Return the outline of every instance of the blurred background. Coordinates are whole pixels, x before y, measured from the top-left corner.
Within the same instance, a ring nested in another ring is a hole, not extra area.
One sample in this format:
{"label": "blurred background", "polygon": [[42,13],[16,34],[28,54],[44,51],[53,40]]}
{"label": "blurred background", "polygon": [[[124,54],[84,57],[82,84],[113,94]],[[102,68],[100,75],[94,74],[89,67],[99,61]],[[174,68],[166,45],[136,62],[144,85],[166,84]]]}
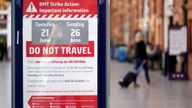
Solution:
{"label": "blurred background", "polygon": [[0,0],[0,107],[3,108],[11,108],[11,61],[10,63],[11,59],[11,7],[10,0]]}
{"label": "blurred background", "polygon": [[[110,76],[110,108],[191,108],[192,104],[192,54],[192,0],[110,0]],[[11,5],[9,0],[0,0],[0,104],[2,108],[11,108],[11,55]],[[138,83],[141,87],[135,88],[132,84],[127,88],[122,88],[118,83],[127,73],[134,70],[135,60],[135,33],[138,31],[142,31],[147,52],[149,73],[151,81],[151,85],[147,85],[143,69],[138,76]]]}
{"label": "blurred background", "polygon": [[[117,107],[126,108],[190,108],[192,105],[192,81],[191,83],[192,77],[192,0],[110,0],[110,17],[111,21],[110,26],[110,56],[111,60],[110,65],[110,108],[119,108]],[[148,61],[149,75],[151,80],[151,84],[147,85],[143,71],[142,70],[138,76],[138,83],[141,87],[135,88],[131,85],[127,88],[122,88],[117,82],[124,77],[130,71],[134,71],[135,59],[135,33],[140,30],[144,36],[144,41],[146,45],[146,49],[148,57]]]}

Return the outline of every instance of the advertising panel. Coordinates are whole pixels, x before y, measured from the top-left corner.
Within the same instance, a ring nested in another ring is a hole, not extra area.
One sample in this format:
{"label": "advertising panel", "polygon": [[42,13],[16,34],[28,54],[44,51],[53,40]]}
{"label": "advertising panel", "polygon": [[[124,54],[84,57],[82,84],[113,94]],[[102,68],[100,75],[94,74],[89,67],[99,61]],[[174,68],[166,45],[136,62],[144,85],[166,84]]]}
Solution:
{"label": "advertising panel", "polygon": [[169,79],[174,80],[188,80],[188,68],[187,70],[188,62],[188,55],[187,46],[188,48],[187,41],[187,27],[183,26],[170,26],[169,31],[169,52],[168,63]]}
{"label": "advertising panel", "polygon": [[97,0],[90,0],[86,1],[80,0],[24,0],[23,3],[23,49],[23,107],[26,108],[97,108],[98,102],[97,103],[98,93],[98,46],[98,5]]}

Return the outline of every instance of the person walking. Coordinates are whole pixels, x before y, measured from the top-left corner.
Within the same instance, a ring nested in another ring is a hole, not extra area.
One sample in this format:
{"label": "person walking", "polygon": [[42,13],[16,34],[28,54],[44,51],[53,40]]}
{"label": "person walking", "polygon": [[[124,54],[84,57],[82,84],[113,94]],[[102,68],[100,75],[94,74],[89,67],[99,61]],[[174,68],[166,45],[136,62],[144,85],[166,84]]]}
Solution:
{"label": "person walking", "polygon": [[[144,33],[143,35],[142,31],[138,31],[135,35],[135,59],[136,57],[135,62],[135,70],[138,70],[138,67],[139,69],[142,64],[143,66],[143,68],[145,72],[145,77],[147,81],[148,85],[150,85],[150,79],[148,71],[147,55],[146,46],[145,42],[144,41]],[[139,87],[138,83],[137,82],[137,77],[139,73],[138,71],[136,74],[136,80],[134,82],[135,87]]]}

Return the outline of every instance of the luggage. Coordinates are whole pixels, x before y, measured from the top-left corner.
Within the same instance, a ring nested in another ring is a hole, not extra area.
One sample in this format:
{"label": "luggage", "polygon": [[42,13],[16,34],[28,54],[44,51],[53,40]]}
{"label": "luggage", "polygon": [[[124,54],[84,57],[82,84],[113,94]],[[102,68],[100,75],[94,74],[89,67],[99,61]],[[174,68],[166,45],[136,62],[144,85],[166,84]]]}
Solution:
{"label": "luggage", "polygon": [[128,88],[127,87],[134,81],[136,81],[137,74],[139,73],[145,63],[145,61],[143,61],[143,62],[137,70],[129,72],[123,77],[125,78],[123,78],[119,81],[119,85],[122,87]]}
{"label": "luggage", "polygon": [[128,72],[123,79],[124,80],[120,80],[119,83],[121,87],[128,87],[132,82],[136,80],[136,73],[132,72]]}

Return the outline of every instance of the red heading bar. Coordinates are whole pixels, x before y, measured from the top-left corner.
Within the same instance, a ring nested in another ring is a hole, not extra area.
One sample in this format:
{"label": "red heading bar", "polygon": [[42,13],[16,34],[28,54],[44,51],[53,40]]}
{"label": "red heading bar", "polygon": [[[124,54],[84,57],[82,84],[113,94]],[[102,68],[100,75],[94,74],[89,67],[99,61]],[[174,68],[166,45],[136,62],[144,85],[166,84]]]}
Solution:
{"label": "red heading bar", "polygon": [[94,57],[94,41],[89,41],[88,44],[32,44],[32,42],[31,41],[27,41],[26,46],[26,52],[27,50],[26,55],[28,57]]}
{"label": "red heading bar", "polygon": [[43,17],[43,15],[49,16],[51,15],[53,17],[57,15],[61,17],[64,13],[67,16],[74,17],[76,15],[80,16],[85,15],[93,15],[91,16],[97,15],[97,0],[86,0],[88,1],[82,0],[48,0],[24,0],[23,11],[24,14],[22,15],[29,15],[27,16],[33,15],[34,18],[34,16]]}

